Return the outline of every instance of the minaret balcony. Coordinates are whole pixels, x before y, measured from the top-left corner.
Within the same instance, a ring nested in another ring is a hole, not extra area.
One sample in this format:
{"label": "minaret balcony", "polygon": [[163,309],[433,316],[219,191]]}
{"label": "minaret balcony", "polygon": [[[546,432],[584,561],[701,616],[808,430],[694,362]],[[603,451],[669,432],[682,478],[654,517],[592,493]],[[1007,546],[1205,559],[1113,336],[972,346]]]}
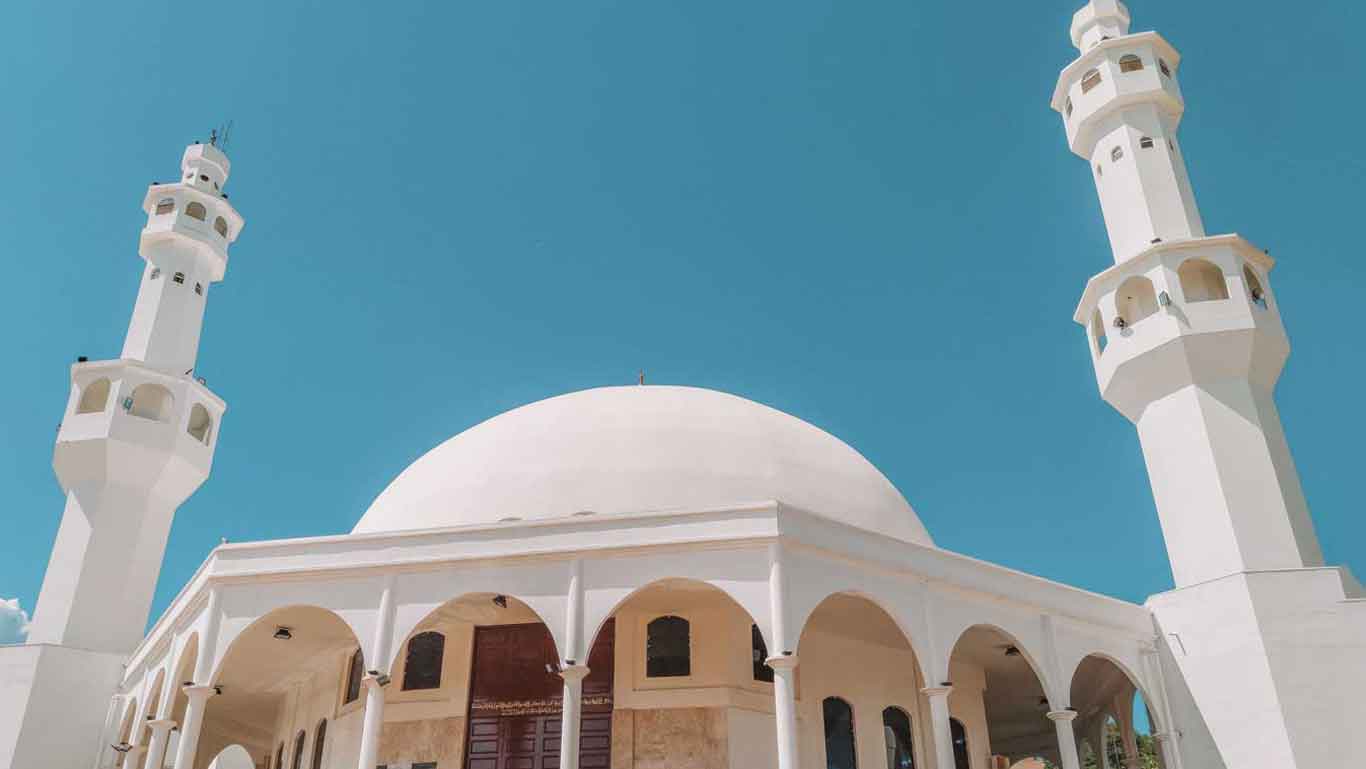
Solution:
{"label": "minaret balcony", "polygon": [[1236,234],[1154,244],[1142,253],[1099,274],[1090,280],[1073,319],[1085,327],[1100,389],[1105,399],[1134,421],[1148,403],[1196,382],[1210,383],[1232,378],[1248,380],[1273,390],[1290,349],[1266,276],[1274,264],[1270,257]]}
{"label": "minaret balcony", "polygon": [[152,487],[166,483],[163,494],[188,497],[208,475],[216,446],[217,430],[226,406],[204,383],[189,376],[168,374],[131,359],[76,363],[72,368],[72,391],[57,438],[53,465],[64,487],[90,482]]}
{"label": "minaret balcony", "polygon": [[1063,118],[1069,146],[1079,156],[1090,159],[1096,142],[1122,124],[1124,109],[1140,105],[1157,105],[1168,118],[1171,131],[1176,131],[1184,111],[1184,100],[1176,77],[1181,55],[1157,33],[1149,32],[1105,40],[1089,50],[1062,71],[1051,104]]}
{"label": "minaret balcony", "polygon": [[244,223],[242,218],[226,199],[182,183],[151,185],[142,205],[149,216],[140,238],[140,249],[146,257],[145,249],[150,245],[170,241],[189,245],[209,259],[212,280],[221,280],[225,273],[228,256],[228,246],[237,238]]}

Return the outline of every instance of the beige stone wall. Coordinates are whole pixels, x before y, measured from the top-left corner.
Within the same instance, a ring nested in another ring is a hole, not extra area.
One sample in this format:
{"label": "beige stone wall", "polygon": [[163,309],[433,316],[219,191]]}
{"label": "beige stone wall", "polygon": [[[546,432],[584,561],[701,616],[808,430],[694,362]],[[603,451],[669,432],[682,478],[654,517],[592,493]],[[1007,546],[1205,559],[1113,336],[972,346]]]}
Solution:
{"label": "beige stone wall", "polygon": [[646,710],[616,710],[613,715],[613,744],[612,769],[729,769],[727,717],[723,708],[677,708]]}
{"label": "beige stone wall", "polygon": [[427,762],[436,761],[440,767],[458,767],[463,765],[463,756],[466,718],[458,716],[430,720],[387,722],[383,725],[378,763],[390,765],[402,763]]}

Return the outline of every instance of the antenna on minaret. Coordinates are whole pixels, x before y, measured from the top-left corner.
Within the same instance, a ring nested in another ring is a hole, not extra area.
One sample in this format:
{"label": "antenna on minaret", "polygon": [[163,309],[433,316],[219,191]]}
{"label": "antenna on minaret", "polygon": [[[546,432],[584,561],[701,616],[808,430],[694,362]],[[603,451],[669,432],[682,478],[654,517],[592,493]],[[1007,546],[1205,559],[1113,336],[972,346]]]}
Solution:
{"label": "antenna on minaret", "polygon": [[645,373],[642,368],[638,374],[638,385],[645,386]]}
{"label": "antenna on minaret", "polygon": [[233,121],[229,120],[225,125],[211,129],[209,144],[222,150],[226,149]]}

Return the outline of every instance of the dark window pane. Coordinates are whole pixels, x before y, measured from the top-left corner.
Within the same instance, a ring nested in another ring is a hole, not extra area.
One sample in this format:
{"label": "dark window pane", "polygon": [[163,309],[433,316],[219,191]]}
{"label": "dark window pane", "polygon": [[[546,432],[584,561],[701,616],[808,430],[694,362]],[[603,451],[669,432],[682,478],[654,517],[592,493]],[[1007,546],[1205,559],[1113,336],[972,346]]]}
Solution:
{"label": "dark window pane", "polygon": [[757,625],[752,625],[752,644],[753,678],[757,681],[772,683],[774,679],[773,669],[766,664],[769,654],[762,635]]}
{"label": "dark window pane", "polygon": [[291,765],[291,769],[301,769],[302,757],[305,745],[305,733],[301,731],[297,734],[293,749],[293,753]]}
{"label": "dark window pane", "polygon": [[364,666],[362,650],[357,649],[353,655],[350,663],[347,686],[344,703],[355,702],[359,697]]}
{"label": "dark window pane", "polygon": [[827,769],[856,769],[853,716],[850,705],[840,698],[832,697],[823,700],[824,727]]}
{"label": "dark window pane", "polygon": [[674,616],[664,616],[651,621],[647,627],[647,677],[674,677],[690,675],[690,627],[687,620]]}
{"label": "dark window pane", "polygon": [[888,707],[883,712],[883,722],[887,756],[887,769],[914,769],[911,726],[910,718],[905,711],[895,707]]}
{"label": "dark window pane", "polygon": [[322,769],[323,752],[325,743],[327,724],[326,720],[321,720],[318,725],[315,734],[311,765],[311,769]]}
{"label": "dark window pane", "polygon": [[435,689],[440,688],[444,654],[445,636],[437,632],[424,632],[415,636],[409,641],[405,665],[402,690],[420,690]]}
{"label": "dark window pane", "polygon": [[951,734],[955,763],[955,769],[970,769],[967,740],[965,730],[961,722],[956,719],[950,719]]}

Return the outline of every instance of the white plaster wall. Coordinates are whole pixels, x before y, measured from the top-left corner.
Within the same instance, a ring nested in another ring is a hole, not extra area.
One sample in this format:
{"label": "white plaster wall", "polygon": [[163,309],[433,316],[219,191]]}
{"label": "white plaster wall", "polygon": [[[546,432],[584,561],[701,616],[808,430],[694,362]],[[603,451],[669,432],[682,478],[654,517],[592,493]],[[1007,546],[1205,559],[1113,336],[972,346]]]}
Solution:
{"label": "white plaster wall", "polygon": [[122,661],[120,656],[47,645],[0,646],[0,769],[90,769],[99,753],[98,737],[102,734],[110,698],[117,683]]}

